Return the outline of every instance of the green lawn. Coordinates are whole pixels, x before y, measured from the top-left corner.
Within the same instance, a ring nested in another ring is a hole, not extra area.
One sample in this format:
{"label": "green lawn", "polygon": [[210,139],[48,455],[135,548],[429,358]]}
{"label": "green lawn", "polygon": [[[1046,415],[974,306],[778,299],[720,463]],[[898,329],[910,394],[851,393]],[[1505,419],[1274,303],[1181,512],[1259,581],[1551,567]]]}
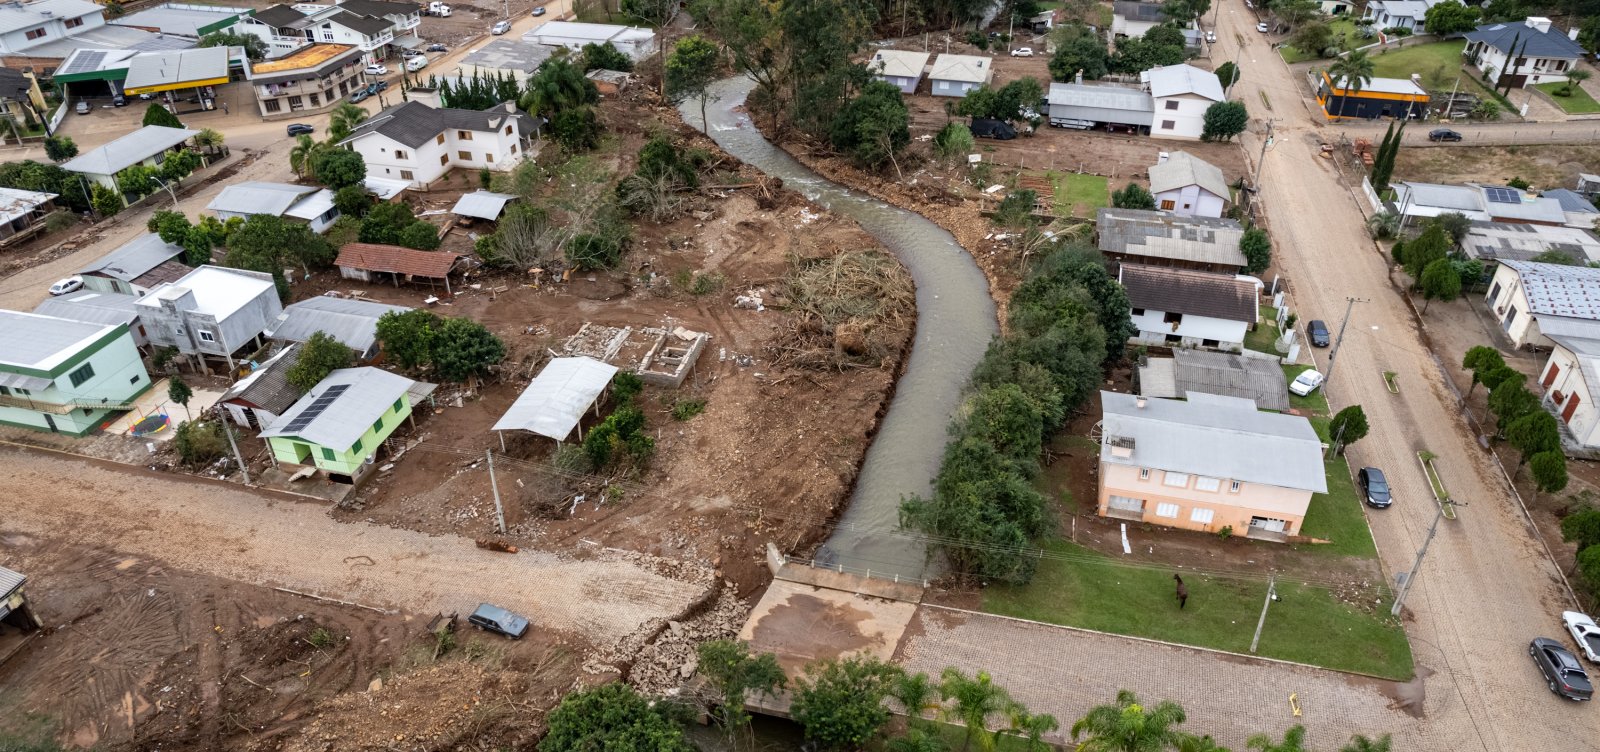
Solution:
{"label": "green lawn", "polygon": [[[1333,34],[1333,44],[1341,50],[1348,50],[1359,46],[1369,41],[1358,36],[1356,24],[1349,17],[1339,17],[1328,24]],[[1321,58],[1320,51],[1302,51],[1292,45],[1285,44],[1280,50],[1281,55],[1287,63],[1292,64]]]}
{"label": "green lawn", "polygon": [[[1303,397],[1290,393],[1289,398],[1291,407],[1308,413],[1312,417],[1330,417],[1330,411],[1323,388],[1319,388],[1307,396]],[[1283,365],[1286,380],[1290,382],[1303,371],[1312,369],[1311,365]],[[1302,347],[1308,344],[1303,342]]]}
{"label": "green lawn", "polygon": [[[1376,557],[1376,548],[1364,516],[1363,507],[1346,460],[1341,456],[1325,461],[1328,494],[1313,494],[1301,531],[1301,535],[1331,541],[1326,544],[1307,544],[1301,549],[1318,553],[1345,556]],[[1313,421],[1323,423],[1318,428],[1319,435],[1326,434],[1326,421]]]}
{"label": "green lawn", "polygon": [[1585,114],[1600,113],[1600,104],[1587,92],[1577,85],[1571,85],[1571,96],[1559,96],[1556,92],[1569,85],[1561,82],[1534,85],[1548,95],[1568,114]]}
{"label": "green lawn", "polygon": [[1421,74],[1423,88],[1430,91],[1449,91],[1458,85],[1461,92],[1472,93],[1485,98],[1493,98],[1493,94],[1480,84],[1471,72],[1464,74],[1461,54],[1465,46],[1465,40],[1419,44],[1385,51],[1373,55],[1375,77],[1407,79],[1413,74]]}
{"label": "green lawn", "polygon": [[1278,309],[1264,305],[1260,309],[1260,320],[1255,329],[1246,333],[1244,345],[1247,349],[1275,356],[1281,355],[1274,349],[1274,344],[1280,333],[1275,323]]}
{"label": "green lawn", "polygon": [[1093,218],[1097,209],[1109,206],[1109,190],[1107,178],[1095,175],[1051,172],[1050,177],[1053,186],[1055,211],[1060,216],[1076,216]]}
{"label": "green lawn", "polygon": [[[1190,594],[1186,609],[1177,608],[1171,569],[1128,566],[1090,550],[1064,541],[1052,541],[1044,547],[1052,558],[1043,559],[1032,582],[1025,586],[991,585],[984,593],[983,610],[1020,618],[1246,653],[1266,594],[1267,583],[1192,575],[1184,579]],[[1412,677],[1412,658],[1404,632],[1382,604],[1372,604],[1373,614],[1346,604],[1325,589],[1281,580],[1276,587],[1281,600],[1272,605],[1261,638],[1258,655],[1402,680]],[[1225,545],[1250,545],[1241,541]]]}

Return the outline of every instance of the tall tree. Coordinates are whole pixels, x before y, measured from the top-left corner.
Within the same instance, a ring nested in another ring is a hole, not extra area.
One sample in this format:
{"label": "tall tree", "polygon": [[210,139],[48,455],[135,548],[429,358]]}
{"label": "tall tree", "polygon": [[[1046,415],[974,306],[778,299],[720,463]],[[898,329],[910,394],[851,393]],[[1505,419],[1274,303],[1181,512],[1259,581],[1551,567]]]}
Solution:
{"label": "tall tree", "polygon": [[753,694],[770,695],[787,685],[787,679],[772,653],[752,655],[744,643],[731,640],[718,640],[700,644],[698,651],[698,670],[708,681],[716,696],[718,721],[731,736],[748,725],[748,715],[744,709],[747,697]]}
{"label": "tall tree", "polygon": [[1241,71],[1237,64],[1232,61],[1226,61],[1217,67],[1215,73],[1219,80],[1225,91],[1231,88],[1241,77]]}
{"label": "tall tree", "polygon": [[884,702],[902,672],[895,666],[870,657],[850,656],[811,664],[807,669],[805,678],[798,680],[791,711],[793,718],[802,726],[807,740],[830,750],[858,750],[876,737],[891,715]]}
{"label": "tall tree", "polygon": [[871,81],[838,113],[830,130],[830,140],[835,149],[850,155],[859,166],[876,169],[887,163],[899,166],[895,156],[910,143],[909,124],[910,116],[899,89],[886,81]]}
{"label": "tall tree", "polygon": [[316,155],[312,168],[317,180],[327,187],[336,191],[341,188],[362,184],[366,177],[366,167],[361,153],[345,149],[327,149]]}
{"label": "tall tree", "polygon": [[1142,705],[1135,694],[1128,690],[1119,690],[1114,704],[1096,706],[1070,728],[1073,740],[1084,739],[1077,747],[1078,752],[1148,752],[1166,749],[1177,744],[1185,735],[1174,727],[1187,719],[1181,706],[1169,701],[1162,701],[1151,709]]}
{"label": "tall tree", "polygon": [[1403,264],[1406,274],[1419,283],[1424,271],[1435,261],[1446,259],[1450,246],[1449,240],[1443,229],[1436,225],[1431,224],[1421,235],[1406,243]]}
{"label": "tall tree", "polygon": [[720,56],[715,45],[699,35],[691,35],[678,41],[665,64],[666,90],[673,102],[682,102],[690,98],[699,98],[702,117],[702,129],[709,134],[709,125],[706,111],[710,85],[717,80],[720,63]]}
{"label": "tall tree", "polygon": [[1567,486],[1569,478],[1565,458],[1561,452],[1557,450],[1544,452],[1534,455],[1529,461],[1530,472],[1535,484],[1536,493],[1553,493],[1561,491]]}
{"label": "tall tree", "polygon": [[1480,9],[1467,6],[1457,0],[1444,0],[1426,9],[1424,23],[1428,33],[1444,37],[1472,31],[1478,23]]}
{"label": "tall tree", "polygon": [[160,103],[151,101],[142,120],[142,125],[147,126],[153,125],[176,128],[182,128],[183,124],[176,116]]}
{"label": "tall tree", "polygon": [[303,134],[297,137],[296,144],[289,152],[289,166],[296,176],[315,178],[313,167],[316,158],[319,153],[329,148],[326,143],[316,141],[309,135]]}
{"label": "tall tree", "polygon": [[353,354],[349,348],[325,332],[317,331],[302,345],[297,363],[285,375],[285,380],[292,386],[304,392],[309,392],[333,371],[349,367],[353,361]]}
{"label": "tall tree", "polygon": [[201,36],[196,43],[196,47],[204,48],[209,47],[243,47],[250,62],[264,60],[268,51],[267,45],[260,37],[253,34],[237,33],[230,31],[218,31]]}
{"label": "tall tree", "polygon": [[46,155],[51,161],[59,163],[73,158],[78,155],[79,150],[72,138],[68,136],[53,136],[45,138],[44,145]]}
{"label": "tall tree", "polygon": [[1003,714],[1014,704],[1009,695],[1002,687],[993,683],[992,678],[986,672],[980,671],[970,678],[958,669],[951,667],[942,672],[940,691],[945,700],[954,702],[952,715],[965,726],[963,750],[967,750],[974,740],[980,740],[980,746],[984,749],[992,749],[995,734],[987,729],[987,719],[992,715]]}
{"label": "tall tree", "polygon": [[368,118],[367,110],[347,101],[343,101],[331,112],[328,130],[330,144],[336,144],[346,138],[363,122]]}
{"label": "tall tree", "polygon": [[1520,455],[1517,471],[1527,464],[1531,457],[1544,452],[1557,451],[1561,448],[1559,428],[1555,417],[1544,410],[1537,410],[1510,422],[1505,431],[1506,441],[1517,449]]}
{"label": "tall tree", "polygon": [[1425,302],[1423,312],[1424,316],[1433,300],[1451,301],[1459,297],[1461,289],[1461,280],[1450,258],[1439,258],[1429,263],[1423,270],[1419,283]]}
{"label": "tall tree", "polygon": [[403,369],[415,369],[430,363],[434,340],[441,321],[436,315],[426,309],[412,309],[404,312],[388,312],[379,317],[376,327],[376,337],[382,345],[383,353]]}
{"label": "tall tree", "polygon": [[1396,158],[1400,148],[1406,123],[1402,119],[1394,129],[1393,139],[1386,138],[1385,147],[1380,149],[1376,155],[1370,178],[1375,190],[1382,191],[1387,189],[1392,176]]}
{"label": "tall tree", "polygon": [[1335,451],[1340,454],[1344,453],[1345,447],[1358,441],[1366,436],[1369,430],[1368,422],[1363,410],[1360,405],[1351,405],[1342,409],[1334,416],[1329,425],[1329,436],[1335,441]]}
{"label": "tall tree", "polygon": [[1257,274],[1264,271],[1271,265],[1272,255],[1272,248],[1270,239],[1266,231],[1258,226],[1252,225],[1242,234],[1239,249],[1247,261],[1245,272],[1249,274]]}
{"label": "tall tree", "polygon": [[1248,110],[1242,102],[1234,101],[1224,101],[1211,104],[1204,113],[1202,139],[1209,141],[1218,140],[1227,141],[1244,132],[1248,124]]}
{"label": "tall tree", "polygon": [[169,381],[168,399],[184,407],[187,421],[193,419],[187,407],[194,394],[193,390],[181,377],[173,376]]}
{"label": "tall tree", "polygon": [[1490,370],[1504,367],[1505,363],[1499,351],[1491,346],[1472,346],[1465,354],[1463,360],[1463,367],[1471,371],[1472,375],[1469,391],[1464,399],[1470,399],[1473,390],[1478,384],[1482,383],[1481,376]]}
{"label": "tall tree", "polygon": [[448,381],[461,382],[471,377],[484,375],[504,358],[506,352],[504,343],[480,323],[465,318],[445,318],[432,338],[430,355],[435,372],[439,377]]}
{"label": "tall tree", "polygon": [[[1356,97],[1375,77],[1375,63],[1365,50],[1352,50],[1329,66],[1328,73],[1334,83]],[[1339,114],[1343,114],[1342,108]]]}
{"label": "tall tree", "polygon": [[1109,72],[1110,57],[1105,43],[1092,31],[1079,24],[1080,32],[1066,40],[1057,41],[1056,51],[1047,65],[1054,81],[1073,82],[1081,71],[1085,80],[1092,81],[1106,76]]}
{"label": "tall tree", "polygon": [[1111,196],[1112,205],[1117,208],[1140,210],[1156,210],[1155,198],[1147,189],[1135,183],[1130,182],[1123,188],[1113,192]]}

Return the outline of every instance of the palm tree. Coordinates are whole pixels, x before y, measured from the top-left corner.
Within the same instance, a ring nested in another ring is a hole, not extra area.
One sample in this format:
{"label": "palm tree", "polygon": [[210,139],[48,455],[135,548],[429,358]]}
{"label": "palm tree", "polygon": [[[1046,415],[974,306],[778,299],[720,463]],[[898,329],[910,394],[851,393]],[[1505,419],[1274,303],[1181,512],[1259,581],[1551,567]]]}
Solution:
{"label": "palm tree", "polygon": [[289,165],[298,177],[309,177],[314,178],[314,170],[312,166],[316,156],[327,147],[324,143],[317,142],[308,135],[299,135],[296,144],[289,153]]}
{"label": "palm tree", "polygon": [[1567,73],[1567,81],[1563,88],[1564,96],[1572,96],[1572,90],[1575,86],[1581,89],[1581,83],[1591,78],[1592,74],[1588,71],[1580,69],[1576,70],[1572,70]]}
{"label": "palm tree", "polygon": [[224,135],[220,132],[211,128],[204,128],[193,139],[196,146],[204,147],[209,152],[214,152],[215,148],[222,145],[225,139]]}
{"label": "palm tree", "polygon": [[1356,733],[1346,745],[1341,748],[1341,752],[1390,752],[1392,743],[1391,736],[1387,733],[1375,740]]}
{"label": "palm tree", "polygon": [[343,101],[331,113],[328,131],[330,141],[336,143],[345,139],[362,122],[369,116],[366,110],[348,101]]}
{"label": "palm tree", "polygon": [[1059,730],[1059,722],[1050,714],[1032,714],[1019,703],[1014,703],[1007,713],[1010,724],[1006,733],[1026,739],[1024,749],[1030,752],[1049,748],[1041,741],[1043,734]]}
{"label": "palm tree", "polygon": [[[1328,74],[1336,86],[1340,86],[1351,96],[1358,96],[1363,87],[1373,79],[1375,71],[1375,63],[1363,49],[1350,52],[1329,66]],[[1341,105],[1341,115],[1345,109]],[[1344,101],[1349,102],[1347,97]]]}
{"label": "palm tree", "polygon": [[1227,748],[1218,745],[1210,735],[1183,734],[1176,744],[1176,752],[1230,752]]}
{"label": "palm tree", "polygon": [[914,674],[902,673],[896,677],[890,689],[890,695],[900,702],[913,723],[923,718],[923,714],[928,710],[936,709],[940,706],[935,700],[936,689],[927,674],[921,672]]}
{"label": "palm tree", "polygon": [[1078,752],[1159,752],[1177,744],[1187,735],[1172,727],[1185,721],[1186,717],[1182,707],[1170,701],[1162,701],[1153,708],[1147,708],[1140,704],[1136,695],[1128,690],[1120,690],[1114,704],[1096,706],[1072,726],[1071,731],[1074,742],[1081,736],[1088,736],[1077,748]]}
{"label": "palm tree", "polygon": [[1006,712],[1014,703],[1003,688],[992,683],[992,678],[985,672],[980,671],[970,679],[958,669],[951,667],[945,669],[941,677],[940,693],[943,699],[956,701],[952,715],[965,726],[965,739],[961,750],[967,750],[974,739],[978,739],[980,749],[989,750],[994,746],[995,736],[988,731],[986,721],[989,715]]}
{"label": "palm tree", "polygon": [[1247,742],[1247,747],[1262,752],[1309,752],[1304,745],[1305,729],[1302,725],[1295,725],[1285,733],[1282,742],[1274,742],[1272,738],[1265,734],[1257,734],[1249,738]]}

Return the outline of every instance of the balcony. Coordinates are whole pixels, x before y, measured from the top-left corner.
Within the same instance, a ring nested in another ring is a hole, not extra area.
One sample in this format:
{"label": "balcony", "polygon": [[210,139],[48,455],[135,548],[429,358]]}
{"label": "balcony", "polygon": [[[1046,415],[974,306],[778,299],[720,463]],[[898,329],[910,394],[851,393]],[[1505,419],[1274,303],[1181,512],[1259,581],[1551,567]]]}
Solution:
{"label": "balcony", "polygon": [[417,28],[420,24],[420,15],[415,14],[406,17],[400,18],[389,16],[390,19],[395,20],[395,29],[399,31],[406,31]]}
{"label": "balcony", "polygon": [[0,407],[10,407],[51,414],[64,415],[81,408],[96,409],[118,409],[123,410],[132,409],[133,405],[129,403],[95,400],[71,400],[65,403],[41,400],[26,396],[10,394],[0,396]]}
{"label": "balcony", "polygon": [[369,52],[393,41],[394,37],[392,32],[387,31],[382,34],[375,37],[366,37],[364,42],[360,45],[360,49]]}

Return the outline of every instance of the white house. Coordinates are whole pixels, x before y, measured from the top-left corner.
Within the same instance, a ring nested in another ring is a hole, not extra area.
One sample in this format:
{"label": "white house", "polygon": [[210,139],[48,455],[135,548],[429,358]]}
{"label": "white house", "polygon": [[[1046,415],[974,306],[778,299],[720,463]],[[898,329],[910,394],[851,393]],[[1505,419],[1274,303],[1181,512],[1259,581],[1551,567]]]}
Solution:
{"label": "white house", "polygon": [[[17,2],[0,5],[0,55],[9,58],[63,59],[80,47],[138,50],[175,48],[171,43],[161,44],[160,35],[144,30],[108,25],[105,19],[105,7],[87,0],[36,0],[32,2]],[[8,60],[6,64],[21,68],[26,60]],[[181,46],[191,46],[193,42],[186,42]]]}
{"label": "white house", "polygon": [[285,4],[277,4],[258,10],[254,14],[241,17],[231,30],[237,33],[249,34],[262,40],[267,46],[266,57],[270,60],[281,57],[313,42],[315,33],[307,32],[312,23],[308,15]]}
{"label": "white house", "polygon": [[1162,153],[1162,161],[1149,169],[1150,188],[1159,210],[1182,216],[1191,216],[1221,218],[1231,193],[1223,174],[1219,168],[1184,151],[1178,151],[1170,154]]}
{"label": "white house", "polygon": [[534,118],[518,110],[513,103],[505,103],[484,111],[430,107],[419,102],[412,101],[389,108],[367,120],[339,145],[359,153],[364,157],[368,175],[406,180],[415,188],[424,188],[457,167],[475,170],[485,168],[495,171],[507,171],[522,160],[537,128]]}
{"label": "white house", "polygon": [[618,25],[560,21],[550,21],[534,28],[523,35],[522,39],[527,42],[579,51],[587,44],[603,45],[609,43],[635,61],[641,60],[654,52],[656,48],[656,33],[650,29]]}
{"label": "white house", "polygon": [[340,213],[333,203],[333,192],[325,188],[268,182],[249,181],[228,185],[206,207],[223,220],[237,217],[243,219],[260,214],[282,217],[306,224],[314,232],[321,234],[326,232],[338,218]]}
{"label": "white house", "polygon": [[1558,418],[1564,428],[1563,435],[1564,442],[1589,450],[1600,449],[1600,401],[1596,397],[1600,382],[1600,324],[1596,324],[1589,332],[1571,335],[1552,335],[1553,349],[1538,380],[1543,405]]}
{"label": "white house", "polygon": [[1600,319],[1600,269],[1525,261],[1502,260],[1493,277],[1485,302],[1506,334],[1517,347],[1550,347],[1554,336],[1590,333]]}
{"label": "white house", "polygon": [[1543,17],[1527,17],[1523,23],[1498,23],[1481,25],[1466,35],[1467,44],[1463,54],[1490,81],[1498,87],[1524,88],[1529,85],[1565,81],[1584,54],[1582,47],[1571,38],[1552,28],[1551,19]]}
{"label": "white house", "polygon": [[1129,297],[1133,323],[1138,331],[1129,341],[1135,344],[1197,348],[1235,352],[1242,351],[1246,331],[1257,322],[1258,314],[1257,290],[1254,282],[1224,274],[1122,263],[1118,276]]}
{"label": "white house", "polygon": [[189,129],[152,125],[143,127],[97,148],[83,153],[60,166],[67,171],[79,173],[86,179],[120,194],[116,174],[134,165],[160,166],[169,150],[179,147],[200,132]]}
{"label": "white house", "polygon": [[268,44],[268,58],[280,57],[308,44],[321,43],[353,46],[361,50],[363,65],[377,63],[392,56],[393,46],[414,47],[421,41],[415,31],[420,22],[420,6],[376,0],[347,0],[342,4],[330,6],[303,4],[293,7],[281,4],[268,7],[235,24],[235,31],[256,36]]}
{"label": "white house", "polygon": [[1204,112],[1213,104],[1224,100],[1224,94],[1220,81],[1214,73],[1186,64],[1156,67],[1141,74],[1141,79],[1148,86],[1154,105],[1150,135],[1161,138],[1198,140],[1204,131]]}
{"label": "white house", "polygon": [[161,284],[137,301],[147,340],[155,347],[175,347],[181,353],[201,358],[206,356],[219,357],[232,368],[235,354],[247,346],[259,347],[265,330],[283,310],[272,274],[204,265],[173,283]]}
{"label": "white house", "polygon": [[1321,0],[1320,5],[1320,9],[1324,14],[1332,16],[1348,15],[1354,6],[1351,0]]}
{"label": "white house", "polygon": [[1441,0],[1372,0],[1368,5],[1363,18],[1373,20],[1372,26],[1380,31],[1393,28],[1412,30],[1415,34],[1424,32],[1426,11]]}
{"label": "white house", "polygon": [[878,78],[894,85],[903,93],[910,94],[914,92],[924,73],[930,54],[925,52],[894,50],[877,50],[867,65],[869,70]]}
{"label": "white house", "polygon": [[1161,25],[1165,19],[1161,2],[1139,2],[1132,0],[1119,0],[1112,3],[1113,15],[1111,30],[1113,37],[1141,37],[1152,28]]}
{"label": "white house", "polygon": [[525,82],[549,59],[558,52],[559,48],[512,39],[497,39],[473,50],[457,64],[458,80],[469,80],[475,76],[494,78],[509,75],[520,83]]}
{"label": "white house", "polygon": [[931,93],[936,96],[963,97],[972,90],[988,84],[992,79],[993,74],[991,58],[978,56],[947,54],[939,54],[935,60],[929,77],[931,82]]}

